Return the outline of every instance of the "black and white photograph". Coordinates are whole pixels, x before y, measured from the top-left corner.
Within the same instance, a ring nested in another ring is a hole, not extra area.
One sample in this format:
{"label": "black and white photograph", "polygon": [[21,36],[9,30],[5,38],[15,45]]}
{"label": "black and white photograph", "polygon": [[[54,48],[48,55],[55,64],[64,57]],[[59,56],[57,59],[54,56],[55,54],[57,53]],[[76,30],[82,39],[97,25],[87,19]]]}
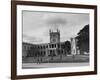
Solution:
{"label": "black and white photograph", "polygon": [[61,12],[43,11],[26,10],[22,10],[22,14],[21,12],[22,18],[22,69],[36,69],[47,68],[66,67],[72,67],[89,66],[90,64],[90,25],[90,14],[88,13],[84,13],[66,12]]}

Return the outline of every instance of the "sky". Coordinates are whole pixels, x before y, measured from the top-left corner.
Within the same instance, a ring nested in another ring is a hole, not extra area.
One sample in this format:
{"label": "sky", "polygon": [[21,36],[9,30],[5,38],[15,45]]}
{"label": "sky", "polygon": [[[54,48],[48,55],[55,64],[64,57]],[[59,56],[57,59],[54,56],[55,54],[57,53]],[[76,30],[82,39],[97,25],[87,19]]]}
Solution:
{"label": "sky", "polygon": [[52,31],[56,31],[57,27],[60,31],[60,41],[63,42],[67,40],[71,40],[69,39],[78,35],[77,34],[85,25],[89,24],[89,14],[75,13],[69,13],[65,12],[67,13],[62,12],[64,13],[59,12],[61,13],[57,12],[45,12],[41,11],[43,12],[35,11],[22,11],[22,20],[23,24],[22,22],[23,31],[22,33],[23,37],[23,41],[26,42],[36,44],[45,43],[49,43],[50,41],[49,30],[51,29]]}

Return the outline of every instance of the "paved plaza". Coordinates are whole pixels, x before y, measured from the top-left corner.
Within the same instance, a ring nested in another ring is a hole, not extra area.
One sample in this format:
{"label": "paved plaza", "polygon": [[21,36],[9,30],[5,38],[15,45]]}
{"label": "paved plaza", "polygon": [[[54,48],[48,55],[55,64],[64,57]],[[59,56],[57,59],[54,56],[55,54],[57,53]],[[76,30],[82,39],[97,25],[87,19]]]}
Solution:
{"label": "paved plaza", "polygon": [[89,56],[85,55],[76,55],[74,56],[71,55],[67,56],[62,56],[62,59],[60,56],[56,57],[58,56],[54,57],[53,56],[53,60],[52,57],[41,57],[39,62],[37,59],[38,58],[30,57],[26,58],[23,62],[22,64],[22,68],[24,69],[28,69],[29,67],[29,69],[34,68],[44,68],[59,67],[71,67],[75,66],[73,67],[78,66],[88,66],[89,64]]}
{"label": "paved plaza", "polygon": [[26,63],[22,64],[22,68],[25,69],[32,69],[36,68],[34,69],[38,68],[36,69],[43,68],[51,68],[55,67],[53,68],[58,67],[71,67],[75,66],[73,67],[84,66],[88,66],[90,64],[87,62],[83,63],[39,63],[41,64],[33,63]]}

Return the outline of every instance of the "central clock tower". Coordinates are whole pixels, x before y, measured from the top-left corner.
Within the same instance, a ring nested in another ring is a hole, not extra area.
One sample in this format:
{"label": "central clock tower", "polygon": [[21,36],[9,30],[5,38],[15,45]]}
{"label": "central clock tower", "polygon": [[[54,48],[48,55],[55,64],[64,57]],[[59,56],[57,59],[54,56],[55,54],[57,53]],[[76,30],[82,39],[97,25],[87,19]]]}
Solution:
{"label": "central clock tower", "polygon": [[59,43],[60,41],[60,31],[58,29],[55,31],[51,30],[49,31],[50,33],[50,43]]}

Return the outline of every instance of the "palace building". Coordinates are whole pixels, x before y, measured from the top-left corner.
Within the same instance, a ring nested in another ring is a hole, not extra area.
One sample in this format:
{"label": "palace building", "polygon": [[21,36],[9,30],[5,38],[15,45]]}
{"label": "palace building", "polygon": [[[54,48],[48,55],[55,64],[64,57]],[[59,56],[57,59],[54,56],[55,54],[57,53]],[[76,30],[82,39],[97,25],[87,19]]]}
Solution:
{"label": "palace building", "polygon": [[56,31],[50,30],[49,31],[50,39],[50,43],[36,44],[32,44],[23,42],[22,45],[23,49],[22,47],[22,56],[25,57],[31,57],[46,56],[54,56],[63,55],[67,55],[68,53],[65,42],[60,42],[60,30],[57,29]]}

